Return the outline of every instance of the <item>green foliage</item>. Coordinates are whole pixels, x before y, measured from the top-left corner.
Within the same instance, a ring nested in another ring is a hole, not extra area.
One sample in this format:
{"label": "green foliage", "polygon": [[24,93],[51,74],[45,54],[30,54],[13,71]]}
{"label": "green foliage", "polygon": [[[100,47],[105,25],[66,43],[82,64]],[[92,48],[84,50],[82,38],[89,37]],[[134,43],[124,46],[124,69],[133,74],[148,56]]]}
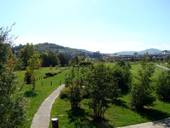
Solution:
{"label": "green foliage", "polygon": [[121,60],[117,62],[117,65],[121,66],[119,67],[124,67],[125,65],[125,61],[123,60]]}
{"label": "green foliage", "polygon": [[[106,120],[102,121],[95,122],[91,116],[93,113],[93,111],[89,110],[88,106],[85,104],[91,99],[83,99],[81,102],[81,108],[84,112],[83,114],[77,110],[75,113],[70,113],[70,103],[66,101],[59,98],[56,99],[53,105],[51,112],[51,118],[56,117],[56,115],[60,115],[56,118],[58,118],[60,122],[60,127],[72,128],[77,127],[94,128],[99,127],[103,128],[104,127],[120,127],[132,125],[146,122],[155,121],[166,118],[170,117],[170,111],[169,102],[161,102],[163,101],[158,99],[154,102],[154,106],[144,109],[140,110],[132,109],[129,103],[130,93],[125,93],[120,97],[118,97],[117,100],[113,100],[110,104],[110,108],[106,110],[105,115]],[[139,69],[141,69],[141,65],[137,64],[134,64],[130,66],[132,67],[130,70],[134,76],[137,75]],[[159,67],[155,67],[155,71],[151,79],[157,79],[158,75],[165,70]],[[109,63],[111,64],[106,64],[104,65],[109,65],[110,67],[114,67],[114,63]],[[151,85],[155,85],[155,81],[152,81]],[[50,126],[48,127],[52,128],[52,124],[50,121]]]}
{"label": "green foliage", "polygon": [[23,85],[21,85],[18,81],[17,83],[16,77],[13,72],[13,65],[10,65],[10,56],[11,42],[8,41],[13,39],[11,38],[9,38],[9,33],[11,30],[6,29],[5,32],[3,28],[0,28],[0,127],[3,128],[15,128],[19,126],[19,125],[23,125],[23,123],[27,120],[25,108],[25,104],[26,100],[22,97],[21,89]]}
{"label": "green foliage", "polygon": [[88,61],[80,61],[79,65],[82,66],[92,66],[94,64],[92,62]]}
{"label": "green foliage", "polygon": [[58,70],[58,65],[57,66],[56,64],[55,69]]}
{"label": "green foliage", "polygon": [[84,74],[84,69],[82,68],[83,69],[77,68],[73,68],[69,71],[71,72],[68,72],[65,78],[65,81],[66,87],[69,87],[69,90],[68,99],[71,104],[71,109],[81,108],[80,107],[80,103],[82,99],[82,91],[84,83],[83,72]]}
{"label": "green foliage", "polygon": [[62,90],[61,90],[60,94],[60,98],[63,99],[65,99],[66,98],[67,100],[70,90],[68,87],[66,87]]}
{"label": "green foliage", "polygon": [[33,89],[35,89],[35,77],[38,73],[39,72],[34,70],[39,67],[40,65],[41,67],[41,63],[39,59],[39,55],[37,54],[35,54],[32,56],[31,57],[28,61],[28,65],[30,66],[27,66],[25,74],[25,79],[24,77],[25,82],[29,84],[32,83],[33,83]]}
{"label": "green foliage", "polygon": [[26,69],[24,80],[27,84],[30,84],[31,82],[31,72],[29,66],[27,66]]}
{"label": "green foliage", "polygon": [[25,69],[27,65],[28,67],[28,62],[31,57],[32,56],[33,56],[35,52],[35,49],[32,43],[31,46],[28,42],[27,45],[26,44],[22,50],[21,49],[20,56],[23,61]]}
{"label": "green foliage", "polygon": [[64,67],[65,63],[67,66],[69,62],[69,60],[68,56],[62,53],[59,53],[57,56],[60,61],[61,66]]}
{"label": "green foliage", "polygon": [[58,70],[54,71],[50,71],[45,73],[46,77],[45,75],[45,78],[53,76],[58,74],[62,72],[62,70]]}
{"label": "green foliage", "polygon": [[95,66],[90,68],[90,69],[87,74],[87,85],[84,87],[89,91],[90,97],[91,99],[89,103],[89,107],[93,109],[93,114],[94,118],[103,117],[106,110],[108,109],[109,105],[108,99],[112,97],[113,96],[117,96],[118,91],[118,87],[116,82],[115,82],[111,73],[109,68],[107,67],[102,63],[99,63]]}
{"label": "green foliage", "polygon": [[73,66],[78,64],[79,62],[78,56],[74,56],[73,58],[72,56],[71,62],[72,67]]}
{"label": "green foliage", "polygon": [[53,67],[59,63],[58,60],[57,56],[52,52],[50,51],[47,53],[42,53],[40,57],[42,61],[42,66],[45,67],[49,67],[51,64],[52,66]]}
{"label": "green foliage", "polygon": [[159,97],[164,99],[165,100],[169,100],[170,102],[170,71],[165,71],[167,72],[162,72],[159,76],[157,81],[156,92]]}
{"label": "green foliage", "polygon": [[155,68],[153,64],[151,63],[147,63],[146,60],[142,60],[145,61],[141,63],[143,64],[142,66],[142,70],[139,70],[137,79],[136,83],[133,84],[133,87],[131,91],[131,105],[136,107],[137,109],[141,109],[145,106],[147,106],[152,105],[155,100],[155,98],[153,94],[153,89],[150,84],[151,84],[151,77],[154,72],[154,68]]}
{"label": "green foliage", "polygon": [[114,75],[118,82],[119,88],[123,91],[129,91],[130,87],[131,89],[131,84],[132,80],[131,82],[132,78],[132,75],[130,71],[131,66],[130,63],[126,63],[124,62],[126,61],[122,60],[118,62],[115,66],[113,70],[115,70],[114,73]]}

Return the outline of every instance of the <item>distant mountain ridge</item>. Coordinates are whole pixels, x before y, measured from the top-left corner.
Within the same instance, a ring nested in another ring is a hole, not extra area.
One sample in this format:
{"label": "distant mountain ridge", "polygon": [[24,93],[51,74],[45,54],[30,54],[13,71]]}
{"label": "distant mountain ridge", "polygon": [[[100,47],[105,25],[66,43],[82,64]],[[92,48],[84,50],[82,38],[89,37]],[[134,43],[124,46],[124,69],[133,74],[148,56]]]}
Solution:
{"label": "distant mountain ridge", "polygon": [[117,55],[134,55],[135,52],[136,52],[140,55],[142,55],[148,52],[148,54],[153,54],[158,53],[156,54],[162,53],[162,50],[157,49],[153,48],[149,48],[151,49],[141,50],[143,51],[127,51],[117,52]]}
{"label": "distant mountain ridge", "polygon": [[[35,46],[35,50],[39,52],[40,53],[47,52],[51,51],[56,54],[58,53],[62,53],[60,52],[72,55],[77,55],[92,54],[93,52],[94,51],[90,51],[83,49],[78,49],[74,48],[66,47],[52,43],[44,42],[46,43],[41,43],[33,45]],[[149,48],[151,49],[146,49],[141,51],[127,51],[117,52],[117,55],[134,55],[135,52],[136,52],[140,55],[142,55],[146,53],[147,51],[149,55],[150,54],[153,54],[158,53],[156,54],[162,53],[162,50],[161,50],[154,48]],[[24,45],[18,45],[20,46],[15,46],[15,50],[18,50],[19,51],[24,48]],[[112,53],[103,53],[106,54],[114,54]]]}

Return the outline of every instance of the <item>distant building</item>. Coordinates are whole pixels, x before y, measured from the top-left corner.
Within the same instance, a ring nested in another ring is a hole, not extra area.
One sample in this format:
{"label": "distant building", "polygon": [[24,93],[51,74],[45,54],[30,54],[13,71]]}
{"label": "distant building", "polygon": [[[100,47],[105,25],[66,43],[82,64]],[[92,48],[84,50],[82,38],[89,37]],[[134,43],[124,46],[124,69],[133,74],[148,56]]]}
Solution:
{"label": "distant building", "polygon": [[162,51],[162,54],[170,54],[170,52],[166,50]]}

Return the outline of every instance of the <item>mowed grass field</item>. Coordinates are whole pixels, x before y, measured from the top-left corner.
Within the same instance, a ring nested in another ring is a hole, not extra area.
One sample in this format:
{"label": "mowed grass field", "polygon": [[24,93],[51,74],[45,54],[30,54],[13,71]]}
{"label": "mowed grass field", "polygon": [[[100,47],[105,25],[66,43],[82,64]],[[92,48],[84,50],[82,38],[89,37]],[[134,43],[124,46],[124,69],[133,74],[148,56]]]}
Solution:
{"label": "mowed grass field", "polygon": [[[34,116],[34,115],[37,111],[42,102],[60,85],[60,79],[62,84],[64,83],[64,79],[66,70],[59,74],[52,77],[47,77],[49,78],[43,79],[43,76],[44,78],[46,72],[51,71],[51,70],[48,66],[47,68],[42,68],[35,71],[39,74],[36,75],[36,81],[35,85],[36,89],[34,90],[30,89],[32,88],[32,84],[26,84],[23,88],[23,95],[28,101],[26,105],[27,109],[28,120],[23,127],[26,128],[30,128],[32,120]],[[18,71],[14,73],[18,76],[17,77],[18,81],[23,82],[24,82],[24,77],[25,71]],[[52,72],[53,71],[56,69],[54,68],[52,68]],[[51,86],[51,82],[52,80],[52,84]],[[43,86],[42,84],[43,81]],[[41,78],[42,77],[42,80]]]}
{"label": "mowed grass field", "polygon": [[[107,128],[118,127],[136,124],[146,122],[153,121],[161,119],[168,117],[170,117],[170,103],[161,101],[157,99],[154,103],[154,106],[148,108],[141,111],[138,111],[134,109],[130,106],[130,94],[128,93],[129,94],[124,94],[116,100],[111,103],[110,102],[110,107],[107,111],[106,109],[105,118],[107,120],[100,122],[93,122],[93,121],[90,115],[92,114],[92,110],[90,110],[86,104],[88,101],[88,99],[84,99],[81,104],[82,109],[75,111],[70,110],[70,103],[67,101],[63,100],[59,98],[56,99],[53,105],[51,113],[51,118],[58,118],[59,120],[59,127],[62,128],[74,128],[78,127],[87,128],[91,128],[95,127],[100,128]],[[152,77],[152,85],[155,86],[155,81],[160,73],[166,70],[156,66],[155,68],[155,72]],[[142,67],[138,64],[132,64],[131,67],[131,72],[133,75],[133,81],[135,81],[135,77],[138,73],[138,70]],[[115,64],[108,64],[108,63],[106,64],[112,66]],[[52,125],[50,121],[50,128],[52,128]]]}

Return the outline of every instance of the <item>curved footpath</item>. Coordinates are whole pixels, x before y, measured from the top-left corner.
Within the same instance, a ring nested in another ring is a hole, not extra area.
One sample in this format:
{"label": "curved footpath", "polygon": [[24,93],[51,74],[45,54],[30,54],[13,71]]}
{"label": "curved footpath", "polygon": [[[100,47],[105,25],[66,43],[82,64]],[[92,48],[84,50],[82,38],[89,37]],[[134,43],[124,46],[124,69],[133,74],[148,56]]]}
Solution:
{"label": "curved footpath", "polygon": [[31,128],[47,128],[49,127],[50,117],[50,116],[52,105],[53,104],[55,100],[58,96],[59,95],[61,90],[63,89],[65,85],[63,84],[60,86],[47,97],[43,102],[39,108],[37,112],[37,114],[36,112],[32,121]]}
{"label": "curved footpath", "polygon": [[159,65],[155,65],[162,68],[163,68],[167,70],[170,70],[169,68]]}
{"label": "curved footpath", "polygon": [[144,123],[133,125],[122,127],[118,127],[121,128],[170,128],[170,117],[162,120],[150,122]]}

